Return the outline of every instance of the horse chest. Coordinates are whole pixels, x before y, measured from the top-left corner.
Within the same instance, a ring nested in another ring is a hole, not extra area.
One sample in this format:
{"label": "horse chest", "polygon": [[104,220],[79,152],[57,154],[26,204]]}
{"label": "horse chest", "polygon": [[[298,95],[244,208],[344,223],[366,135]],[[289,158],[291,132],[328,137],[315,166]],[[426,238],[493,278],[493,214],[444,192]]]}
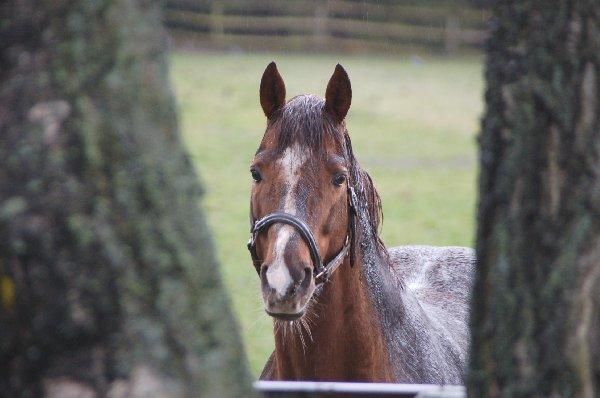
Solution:
{"label": "horse chest", "polygon": [[369,312],[365,312],[366,306],[361,304],[357,297],[362,296],[358,293],[351,304],[332,306],[336,311],[326,311],[321,314],[320,326],[312,330],[312,340],[307,340],[304,346],[298,337],[284,342],[281,338],[276,340],[275,365],[275,378],[293,380],[347,380],[388,382],[395,381],[389,363],[387,348],[377,320],[372,317]]}
{"label": "horse chest", "polygon": [[316,380],[339,381],[348,380],[382,382],[390,382],[394,381],[393,374],[388,365],[387,353],[384,348],[382,339],[374,339],[370,341],[349,341],[340,336],[336,341],[331,341],[325,345],[316,344],[307,352],[298,347],[290,348],[275,353],[273,368],[273,378],[283,380]]}

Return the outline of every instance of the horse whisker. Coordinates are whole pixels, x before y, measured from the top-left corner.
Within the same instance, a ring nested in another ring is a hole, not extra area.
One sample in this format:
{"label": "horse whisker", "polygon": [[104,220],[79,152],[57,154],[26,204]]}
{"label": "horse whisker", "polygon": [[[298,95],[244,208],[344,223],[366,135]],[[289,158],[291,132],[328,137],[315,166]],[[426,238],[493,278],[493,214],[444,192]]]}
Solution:
{"label": "horse whisker", "polygon": [[[302,318],[301,320],[300,318],[301,325],[304,326],[305,330],[306,330],[309,337],[312,343],[314,341],[312,335],[310,328],[306,319]],[[302,333],[302,329],[300,332]]]}
{"label": "horse whisker", "polygon": [[303,353],[304,356],[306,353],[306,344],[303,335],[301,326],[301,322],[293,321],[294,328],[297,330],[297,334],[299,335],[302,347]]}

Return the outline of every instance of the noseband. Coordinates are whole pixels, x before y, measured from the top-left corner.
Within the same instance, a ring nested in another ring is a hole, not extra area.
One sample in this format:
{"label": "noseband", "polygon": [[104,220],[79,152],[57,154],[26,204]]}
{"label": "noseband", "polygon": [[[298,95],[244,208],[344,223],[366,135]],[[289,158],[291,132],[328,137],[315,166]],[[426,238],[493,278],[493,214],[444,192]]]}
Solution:
{"label": "noseband", "polygon": [[344,245],[338,253],[327,264],[323,264],[315,238],[312,232],[306,223],[302,220],[294,215],[283,212],[277,212],[271,213],[258,220],[253,220],[251,231],[251,237],[247,245],[249,251],[254,265],[257,272],[260,276],[261,262],[256,252],[256,240],[260,232],[267,229],[272,225],[276,223],[281,223],[289,225],[295,228],[308,246],[315,271],[315,282],[317,285],[326,281],[330,276],[342,263],[345,257],[351,252],[351,248],[354,236],[354,217],[356,213],[357,197],[353,187],[348,180],[347,196],[348,198],[348,227]]}

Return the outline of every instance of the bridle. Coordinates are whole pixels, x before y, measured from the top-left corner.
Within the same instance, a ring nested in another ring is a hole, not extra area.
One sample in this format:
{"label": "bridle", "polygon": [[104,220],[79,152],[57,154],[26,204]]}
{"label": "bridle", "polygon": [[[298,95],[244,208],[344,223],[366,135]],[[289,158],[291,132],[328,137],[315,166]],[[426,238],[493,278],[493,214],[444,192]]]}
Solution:
{"label": "bridle", "polygon": [[342,264],[344,259],[350,254],[351,256],[351,263],[353,263],[353,253],[352,246],[354,241],[355,229],[354,217],[356,216],[358,201],[354,188],[348,178],[347,183],[348,217],[348,224],[346,238],[343,246],[337,254],[328,262],[324,265],[314,236],[307,224],[301,219],[294,215],[283,212],[274,212],[269,214],[258,220],[252,219],[251,228],[251,236],[247,246],[251,256],[256,271],[260,276],[261,262],[256,252],[256,240],[260,232],[267,229],[272,225],[276,223],[281,223],[289,225],[295,228],[308,246],[315,271],[315,284],[318,285],[328,280],[335,270]]}

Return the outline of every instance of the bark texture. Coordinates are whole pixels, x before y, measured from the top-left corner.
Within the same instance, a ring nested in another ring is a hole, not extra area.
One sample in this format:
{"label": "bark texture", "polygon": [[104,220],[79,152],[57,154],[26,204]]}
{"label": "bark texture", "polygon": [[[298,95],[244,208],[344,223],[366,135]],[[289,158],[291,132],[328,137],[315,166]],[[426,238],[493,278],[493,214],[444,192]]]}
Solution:
{"label": "bark texture", "polygon": [[168,83],[158,3],[150,1],[118,0],[89,1],[85,0],[9,0],[0,4],[0,341],[0,396],[39,397],[123,397],[248,396],[250,383],[240,339],[224,293],[209,234],[197,205],[201,189],[179,139],[172,96]]}
{"label": "bark texture", "polygon": [[600,122],[600,1],[580,0],[551,2],[515,0],[496,2],[487,52],[486,79],[486,109],[480,139],[480,177],[477,242],[478,265],[472,305],[472,349],[468,387],[470,397],[600,397]]}

